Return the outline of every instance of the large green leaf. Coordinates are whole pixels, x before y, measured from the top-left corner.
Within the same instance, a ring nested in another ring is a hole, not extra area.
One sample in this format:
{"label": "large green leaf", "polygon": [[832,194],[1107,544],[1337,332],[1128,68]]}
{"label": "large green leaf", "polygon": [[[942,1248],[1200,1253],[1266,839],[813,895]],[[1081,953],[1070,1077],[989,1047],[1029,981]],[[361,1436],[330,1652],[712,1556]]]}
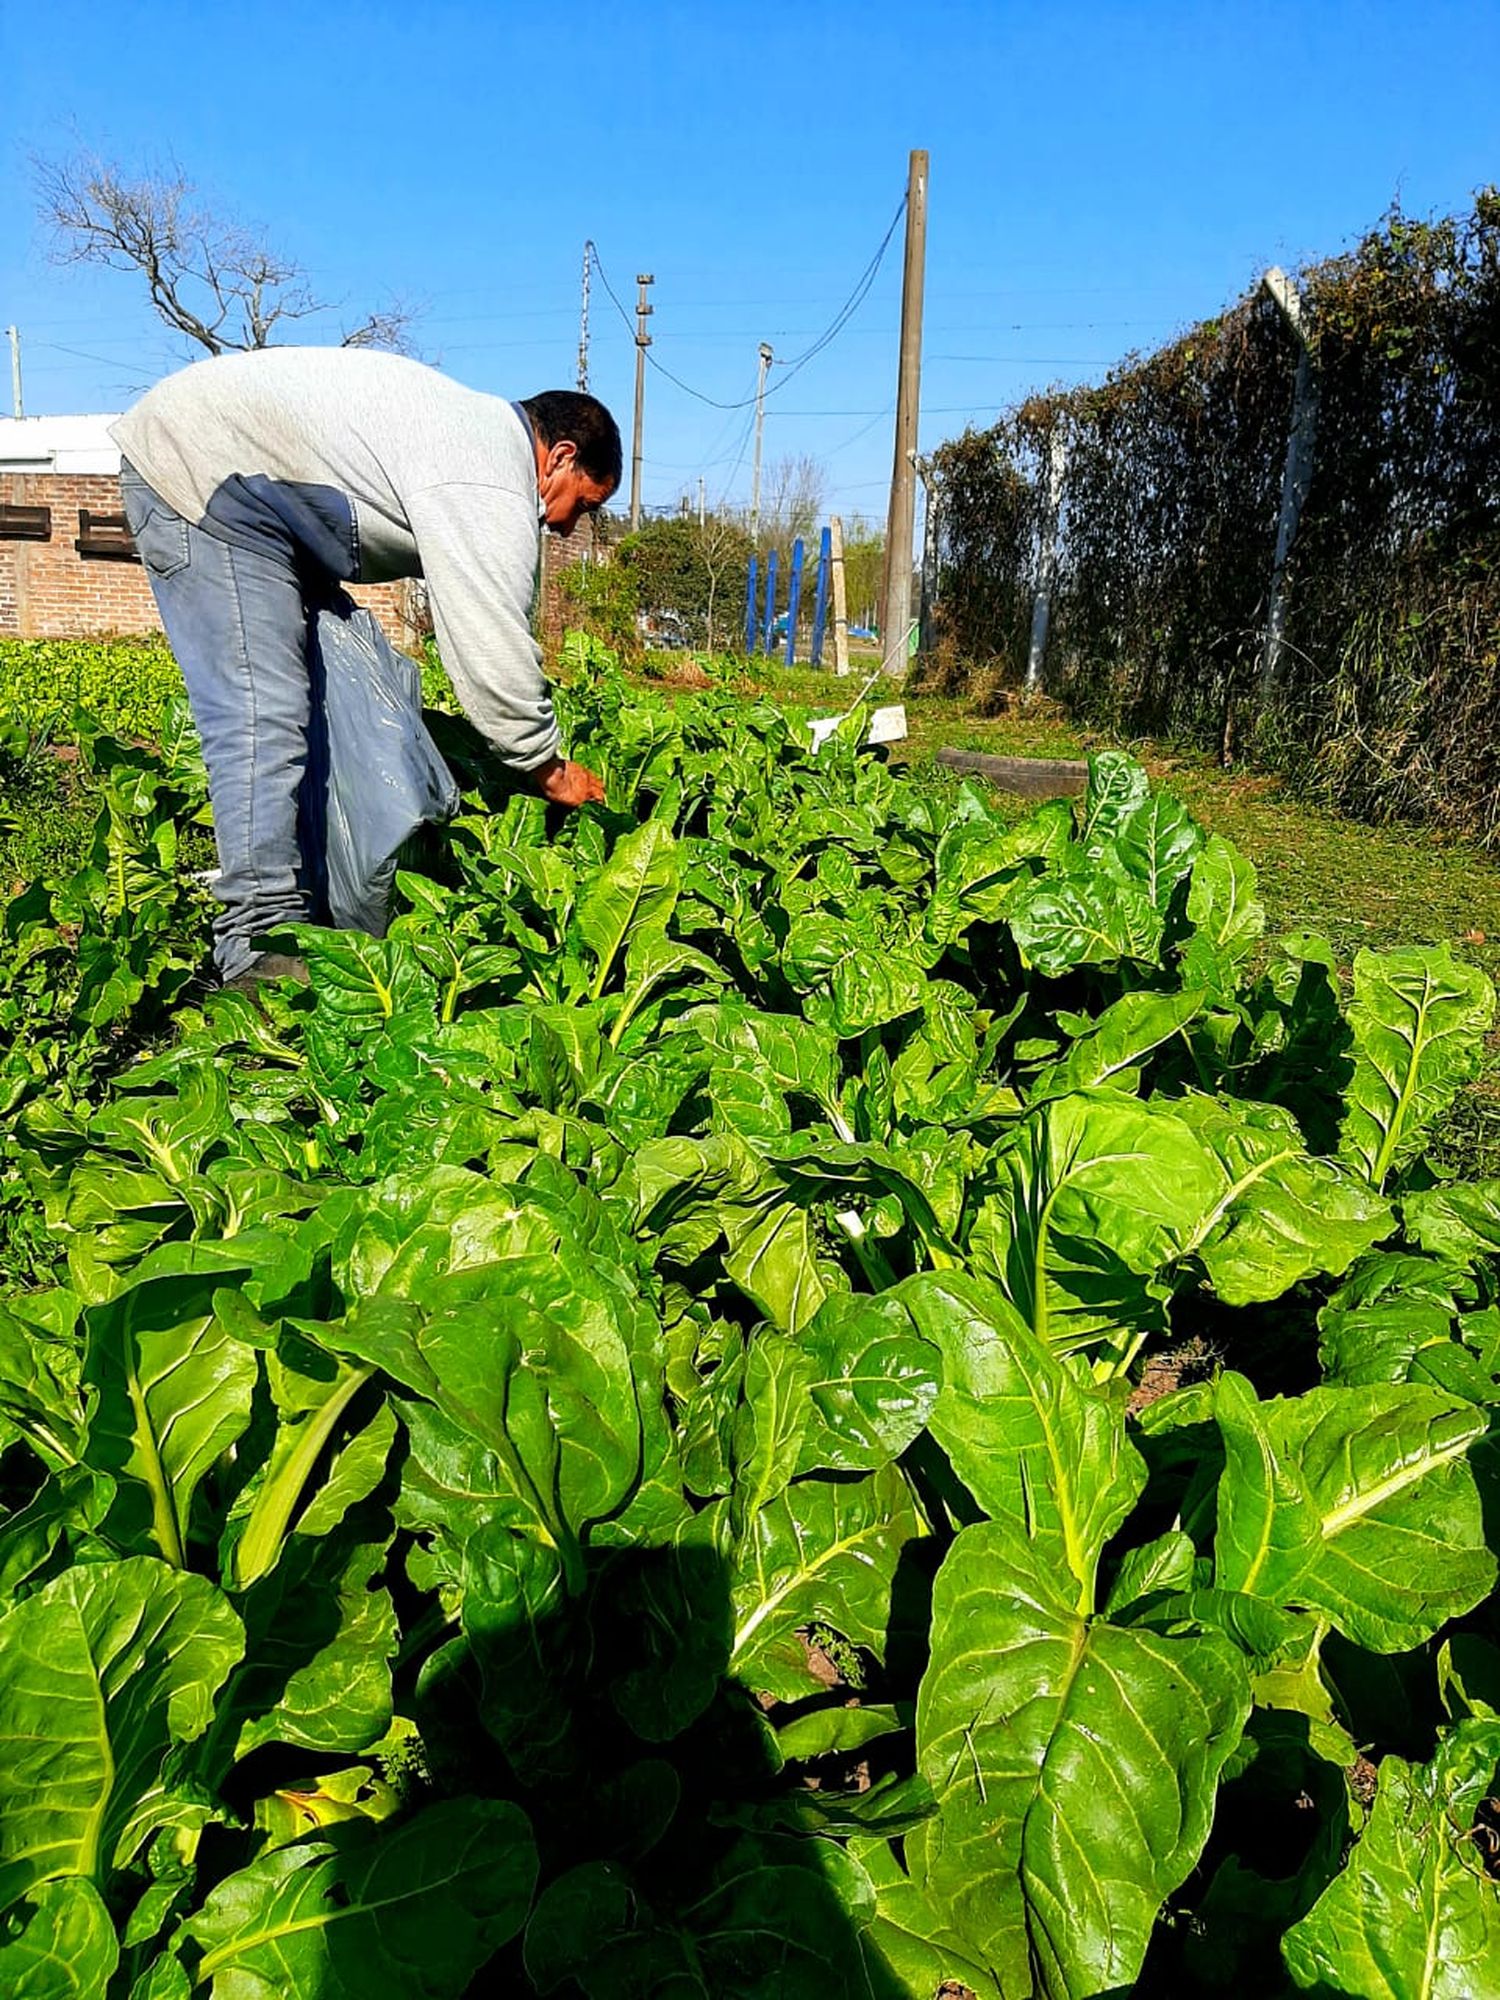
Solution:
{"label": "large green leaf", "polygon": [[566,1577],[557,1551],[538,1539],[495,1521],[470,1536],[463,1550],[463,1628],[479,1683],[480,1714],[518,1773],[529,1783],[576,1781],[579,1752],[565,1665],[574,1630],[568,1613]]}
{"label": "large green leaf", "polygon": [[[516,1450],[537,1492],[551,1501],[551,1468],[555,1462],[555,1504],[565,1522],[576,1528],[609,1515],[628,1497],[642,1470],[642,1424],[630,1347],[620,1321],[620,1300],[598,1272],[530,1256],[508,1260],[475,1285],[475,1301],[432,1316],[419,1335],[420,1351],[436,1378],[438,1406],[494,1450]],[[506,1341],[496,1339],[497,1324],[504,1324]]]}
{"label": "large green leaf", "polygon": [[1127,754],[1116,750],[1105,750],[1089,757],[1087,787],[1078,809],[1076,835],[1079,844],[1091,855],[1101,855],[1119,839],[1124,828],[1146,800],[1149,781],[1143,768]]}
{"label": "large green leaf", "polygon": [[15,1906],[0,1927],[0,1991],[19,2000],[101,2000],[118,1963],[119,1948],[113,1923],[99,1891],[88,1881],[75,1876],[57,1878],[38,1884],[25,1903]]}
{"label": "large green leaf", "polygon": [[371,1419],[356,1435],[372,1434],[367,1447],[341,1453],[334,1449],[351,1406],[374,1377],[374,1368],[348,1365],[305,1342],[287,1342],[287,1353],[268,1356],[267,1372],[279,1419],[271,1452],[250,1499],[243,1528],[232,1554],[232,1582],[241,1590],[254,1583],[275,1564],[300,1509],[305,1517],[314,1497],[309,1491],[321,1461],[327,1458],[332,1511],[324,1510],[329,1526],[378,1482],[393,1435],[390,1420]]}
{"label": "large green leaf", "polygon": [[810,1398],[813,1370],[810,1357],[798,1343],[766,1331],[748,1344],[743,1375],[742,1401],[735,1417],[733,1437],[734,1481],[731,1504],[731,1531],[740,1536],[749,1522],[783,1492],[799,1468],[805,1438],[815,1412]]}
{"label": "large green leaf", "polygon": [[596,961],[592,989],[595,998],[602,994],[621,951],[648,931],[663,931],[675,904],[679,885],[678,853],[670,826],[661,818],[650,819],[618,842],[609,861],[591,882],[580,900],[577,915],[577,931]]}
{"label": "large green leaf", "polygon": [[263,1744],[280,1742],[325,1753],[354,1754],[378,1740],[389,1728],[392,1713],[391,1664],[399,1636],[390,1594],[377,1582],[387,1554],[382,1542],[346,1546],[347,1537],[294,1535],[278,1565],[239,1600],[247,1636],[246,1659],[221,1700],[218,1727],[237,1759]]}
{"label": "large green leaf", "polygon": [[1114,838],[1116,852],[1127,870],[1141,881],[1154,905],[1165,912],[1177,883],[1189,872],[1205,838],[1186,809],[1170,792],[1156,790],[1140,801],[1123,819]]}
{"label": "large green leaf", "polygon": [[837,1040],[832,1032],[798,1016],[767,1013],[733,999],[693,1014],[694,1025],[720,1056],[740,1068],[750,1064],[764,1071],[782,1096],[799,1096],[826,1109],[836,1102],[839,1085]]}
{"label": "large green leaf", "polygon": [[1119,1331],[1142,1334],[1161,1323],[1157,1281],[1168,1265],[1183,1255],[1223,1189],[1223,1172],[1191,1127],[1170,1109],[1102,1090],[1068,1096],[1032,1112],[1009,1141],[992,1156],[997,1190],[982,1204],[970,1237],[973,1268],[997,1280],[1039,1338],[1060,1349],[1079,1347]]}
{"label": "large green leaf", "polygon": [[1260,1404],[1246,1379],[1228,1372],[1216,1384],[1213,1406],[1227,1455],[1218,1493],[1216,1580],[1224,1588],[1319,1612],[1356,1643],[1377,1652],[1405,1651],[1431,1637],[1446,1620],[1472,1609],[1494,1585],[1497,1564],[1486,1543],[1481,1497],[1468,1454],[1487,1427],[1485,1413],[1470,1403],[1420,1386],[1325,1387]]}
{"label": "large green leaf", "polygon": [[1204,996],[1201,990],[1190,988],[1176,994],[1165,995],[1152,992],[1128,993],[1103,1011],[1089,1033],[1078,1036],[1064,1056],[1049,1064],[1037,1075],[1027,1091],[1028,1104],[1035,1106],[1044,1100],[1106,1085],[1127,1076],[1150,1052],[1180,1032],[1202,1008]]}
{"label": "large green leaf", "polygon": [[1252,864],[1219,835],[1212,835],[1194,860],[1186,908],[1187,917],[1194,931],[1183,951],[1183,974],[1185,982],[1208,989],[1221,999],[1231,998],[1242,967],[1263,934],[1266,913],[1256,894],[1256,873]]}
{"label": "large green leaf", "polygon": [[1465,1266],[1483,1256],[1500,1256],[1500,1179],[1474,1183],[1454,1183],[1407,1194],[1400,1203],[1407,1234],[1429,1252]]}
{"label": "large green leaf", "polygon": [[1163,931],[1163,918],[1144,887],[1117,862],[1114,872],[1085,864],[1070,874],[1044,876],[1013,891],[1006,904],[1005,919],[1026,963],[1054,978],[1084,964],[1113,964],[1123,959],[1153,961],[1158,957]]}
{"label": "large green leaf", "polygon": [[68,1467],[50,1476],[27,1504],[15,1510],[0,1526],[0,1602],[7,1602],[46,1567],[63,1534],[85,1535],[97,1528],[108,1510],[114,1491],[113,1481],[80,1465]]}
{"label": "large green leaf", "polygon": [[1235,1647],[1217,1634],[1175,1637],[1090,1620],[1079,1612],[1072,1578],[1058,1538],[991,1521],[962,1530],[945,1559],[934,1588],[931,1662],[922,1681],[917,1718],[919,1767],[937,1795],[940,1815],[905,1838],[912,1880],[959,1938],[991,1969],[1003,1993],[1066,2000],[1127,1991],[1138,1974],[1158,1909],[1194,1866],[1208,1836],[1218,1775],[1239,1739],[1251,1703],[1245,1671]]}
{"label": "large green leaf", "polygon": [[1455,1294],[1456,1275],[1452,1266],[1408,1252],[1382,1251],[1363,1258],[1318,1315],[1319,1356],[1326,1382],[1354,1386],[1368,1383],[1408,1381],[1417,1357],[1429,1346],[1449,1346],[1460,1310]]}
{"label": "large green leaf", "polygon": [[153,1558],[75,1566],[0,1618],[0,1907],[53,1876],[81,1875],[102,1883],[111,1867],[127,1864],[154,1827],[182,1816],[164,1768],[171,1749],[201,1736],[212,1719],[216,1693],[243,1649],[243,1629],[226,1599],[205,1579],[184,1574]]}
{"label": "large green leaf", "polygon": [[724,1271],[762,1313],[785,1331],[797,1333],[820,1307],[828,1291],[816,1261],[817,1239],[810,1213],[795,1202],[737,1134],[717,1132],[701,1138],[662,1137],[638,1147],[619,1188],[636,1234],[651,1244],[656,1258],[689,1265],[725,1238]]}
{"label": "large green leaf", "polygon": [[1383,1189],[1392,1175],[1402,1173],[1419,1151],[1427,1128],[1479,1070],[1482,1039],[1495,1017],[1495,990],[1482,970],[1459,963],[1447,946],[1358,953],[1354,968],[1355,998],[1348,1015],[1355,1043],[1355,1070],[1348,1089],[1340,1149],[1376,1189]]}
{"label": "large green leaf", "polygon": [[518,1807],[500,1801],[460,1798],[438,1802],[414,1816],[340,1842],[310,1841],[276,1849],[220,1883],[178,1935],[202,1952],[191,1977],[192,1992],[212,1993],[213,2000],[265,2000],[265,1996],[317,1996],[317,2000],[458,2000],[476,1973],[520,1927],[529,1907],[537,1862],[528,1822]]}
{"label": "large green leaf", "polygon": [[1443,1739],[1430,1765],[1416,1767],[1391,1754],[1382,1759],[1373,1811],[1345,1867],[1282,1943],[1285,1960],[1299,1988],[1356,2000],[1484,2000],[1500,1991],[1500,1883],[1483,1867],[1473,1839],[1476,1811],[1494,1792],[1500,1760],[1500,1725],[1490,1720],[1462,1723]]}
{"label": "large green leaf", "polygon": [[724,1270],[742,1292],[780,1327],[795,1335],[815,1315],[828,1292],[816,1260],[817,1239],[810,1213],[793,1203],[765,1195],[754,1201],[722,1208],[721,1214],[726,1240]]}
{"label": "large green leaf", "polygon": [[358,1039],[375,1032],[399,1016],[416,1015],[435,1023],[435,985],[410,941],[400,937],[375,938],[355,930],[330,930],[297,925],[296,932],[307,962],[318,1015],[328,1015],[341,1034]]}
{"label": "large green leaf", "polygon": [[[924,918],[924,935],[934,944],[945,946],[958,941],[976,922],[996,922],[1013,887],[1026,871],[1024,858],[1031,844],[985,819],[960,820],[943,832],[935,859],[935,888]],[[1059,846],[1066,837],[1059,834]]]}
{"label": "large green leaf", "polygon": [[1123,1402],[1086,1380],[1042,1341],[993,1285],[960,1273],[929,1273],[906,1280],[886,1296],[901,1301],[920,1332],[942,1355],[943,1381],[928,1426],[965,1484],[988,1516],[1055,1537],[1065,1556],[1076,1608],[1092,1606],[1097,1562],[1106,1542],[1122,1523],[1145,1483],[1145,1467],[1125,1435]]}
{"label": "large green leaf", "polygon": [[16,1427],[49,1466],[67,1466],[78,1458],[83,1417],[76,1380],[78,1359],[72,1343],[51,1339],[39,1328],[0,1304],[0,1417]]}
{"label": "large green leaf", "polygon": [[177,1567],[186,1564],[192,1497],[211,1466],[245,1432],[258,1373],[257,1357],[213,1315],[214,1290],[246,1273],[222,1269],[143,1280],[87,1312],[83,1382],[95,1395],[86,1444],[89,1463],[117,1480],[117,1497],[106,1526],[111,1537],[130,1549],[152,1547]]}
{"label": "large green leaf", "polygon": [[[664,931],[648,928],[635,932],[627,950],[625,982],[608,1040],[617,1048],[655,990],[689,971],[696,976],[697,985],[724,983],[728,975],[701,951],[667,936]],[[637,1027],[631,1046],[640,1039],[642,1028],[650,1026],[649,1014]]]}
{"label": "large green leaf", "polygon": [[898,1456],[922,1433],[937,1398],[942,1374],[941,1354],[895,1291],[874,1295],[831,1293],[801,1335],[801,1345],[809,1360],[810,1423],[803,1441],[800,1470],[870,1471]]}
{"label": "large green leaf", "polygon": [[1281,1107],[1191,1094],[1174,1101],[1174,1111],[1195,1133],[1222,1167],[1222,1192],[1196,1224],[1188,1247],[1199,1254],[1219,1297],[1232,1306],[1276,1299],[1296,1282],[1319,1272],[1340,1276],[1353,1261],[1393,1228],[1392,1209],[1363,1180],[1333,1160],[1310,1155],[1294,1118]]}
{"label": "large green leaf", "polygon": [[[429,1286],[430,1317],[399,1301],[373,1301],[328,1329],[327,1338],[345,1353],[382,1369],[399,1383],[438,1406],[447,1424],[424,1427],[416,1454],[432,1464],[436,1489],[489,1493],[514,1526],[528,1526],[571,1552],[583,1527],[614,1513],[633,1492],[643,1470],[643,1420],[625,1321],[636,1307],[599,1264],[587,1269],[576,1255],[569,1263],[530,1254],[471,1268]],[[470,1441],[469,1449],[454,1446],[453,1432]],[[440,1507],[432,1525],[444,1525]]]}
{"label": "large green leaf", "polygon": [[903,1995],[946,1996],[966,1990],[978,2000],[1006,2000],[1000,1989],[972,1949],[954,1935],[943,1912],[910,1880],[888,1841],[861,1839],[850,1842],[850,1851],[861,1863],[875,1888],[876,1914],[860,1941],[867,1962],[872,1968],[871,1993],[884,2000],[887,1974],[898,1980]]}
{"label": "large green leaf", "polygon": [[840,1038],[852,1038],[913,1013],[922,1005],[927,977],[926,965],[914,953],[896,948],[859,945],[844,952],[831,972],[832,1022]]}
{"label": "large green leaf", "polygon": [[423,1299],[435,1278],[523,1254],[556,1255],[560,1234],[557,1219],[545,1204],[517,1202],[512,1191],[475,1172],[442,1165],[415,1176],[392,1175],[365,1189],[344,1191],[325,1206],[325,1214],[336,1217],[333,1248],[334,1274],[347,1299],[360,1300],[378,1292],[391,1297]]}
{"label": "large green leaf", "polygon": [[735,1628],[729,1670],[753,1689],[793,1700],[816,1691],[797,1629],[823,1619],[854,1643],[882,1656],[889,1614],[891,1585],[903,1545],[922,1530],[897,1468],[891,1466],[862,1480],[797,1480],[747,1524],[730,1579]]}

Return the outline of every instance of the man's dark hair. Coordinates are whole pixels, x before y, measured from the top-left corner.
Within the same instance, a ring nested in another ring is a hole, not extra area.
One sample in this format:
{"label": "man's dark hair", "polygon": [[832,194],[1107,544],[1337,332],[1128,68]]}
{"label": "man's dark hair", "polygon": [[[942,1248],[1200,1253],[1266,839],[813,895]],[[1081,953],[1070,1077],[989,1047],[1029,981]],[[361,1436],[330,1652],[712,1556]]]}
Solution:
{"label": "man's dark hair", "polygon": [[576,446],[578,469],[594,481],[612,488],[619,486],[622,474],[622,444],[617,424],[607,408],[593,396],[577,391],[552,390],[521,400],[520,407],[526,411],[541,442],[547,446],[570,441]]}

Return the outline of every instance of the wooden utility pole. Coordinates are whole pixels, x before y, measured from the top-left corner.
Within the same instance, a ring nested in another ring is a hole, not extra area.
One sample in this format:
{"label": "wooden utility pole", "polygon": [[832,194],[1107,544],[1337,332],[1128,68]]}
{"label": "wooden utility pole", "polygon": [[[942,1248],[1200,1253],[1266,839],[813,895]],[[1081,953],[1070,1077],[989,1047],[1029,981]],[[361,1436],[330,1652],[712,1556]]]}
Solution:
{"label": "wooden utility pole", "polygon": [[646,321],[653,310],[647,299],[647,291],[655,278],[650,274],[637,274],[638,290],[636,344],[637,348],[630,512],[630,528],[633,533],[640,526],[643,414],[646,349],[652,343],[646,331]]}
{"label": "wooden utility pole", "polygon": [[589,239],[584,246],[581,287],[580,334],[577,367],[577,387],[580,392],[588,392],[589,313],[591,272],[594,246]]}
{"label": "wooden utility pole", "polygon": [[846,677],[850,672],[842,518],[834,514],[830,519],[830,559],[834,614],[834,651],[835,673]]}
{"label": "wooden utility pole", "polygon": [[756,545],[758,538],[765,380],[768,369],[775,357],[769,343],[761,342],[759,349],[759,360],[756,393],[756,408],[753,459],[750,534],[752,547]]}
{"label": "wooden utility pole", "polygon": [[884,611],[881,634],[885,670],[900,675],[905,673],[910,604],[920,386],[920,368],[929,162],[926,150],[912,150],[909,165],[894,458],[885,555]]}

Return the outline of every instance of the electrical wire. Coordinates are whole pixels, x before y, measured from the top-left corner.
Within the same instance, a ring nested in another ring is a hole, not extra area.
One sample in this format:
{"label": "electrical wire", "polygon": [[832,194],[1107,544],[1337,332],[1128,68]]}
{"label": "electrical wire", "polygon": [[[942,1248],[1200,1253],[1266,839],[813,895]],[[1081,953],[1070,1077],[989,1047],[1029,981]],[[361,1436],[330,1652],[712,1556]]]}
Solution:
{"label": "electrical wire", "polygon": [[722,484],[720,504],[722,504],[733,487],[743,461],[754,427],[753,409],[751,414],[747,417],[741,431],[738,449],[730,473]]}
{"label": "electrical wire", "polygon": [[[765,391],[767,397],[781,388],[835,339],[863,302],[873,283],[907,203],[904,192],[887,231],[845,302],[823,333],[801,354],[786,364],[778,381]],[[649,364],[687,394],[709,406],[728,411],[754,405],[754,395],[734,402],[713,397],[693,387],[654,356],[649,347],[642,349]],[[607,294],[634,341],[636,332],[631,316],[614,289],[591,240],[589,247],[594,267]]]}

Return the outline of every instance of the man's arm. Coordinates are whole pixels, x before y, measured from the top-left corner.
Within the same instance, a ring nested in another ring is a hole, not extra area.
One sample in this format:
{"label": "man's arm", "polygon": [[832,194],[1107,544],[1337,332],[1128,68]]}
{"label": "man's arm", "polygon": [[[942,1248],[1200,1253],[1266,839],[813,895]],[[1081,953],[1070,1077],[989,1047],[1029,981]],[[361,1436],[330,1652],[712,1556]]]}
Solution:
{"label": "man's arm", "polygon": [[406,508],[427,581],[440,654],[465,712],[508,766],[531,777],[547,799],[573,806],[604,796],[595,776],[562,756],[559,729],[529,616],[540,541],[535,496],[488,485],[455,484],[432,487],[406,497]]}

